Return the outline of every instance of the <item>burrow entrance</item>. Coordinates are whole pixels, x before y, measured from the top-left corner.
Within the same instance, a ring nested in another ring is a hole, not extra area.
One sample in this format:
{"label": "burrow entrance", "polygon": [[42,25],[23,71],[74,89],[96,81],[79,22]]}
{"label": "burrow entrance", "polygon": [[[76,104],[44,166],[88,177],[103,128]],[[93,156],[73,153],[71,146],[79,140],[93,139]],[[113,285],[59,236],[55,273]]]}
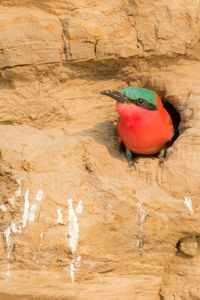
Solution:
{"label": "burrow entrance", "polygon": [[164,107],[168,112],[171,117],[173,123],[174,129],[174,135],[172,139],[169,144],[170,147],[179,136],[179,127],[181,119],[179,112],[175,109],[175,108],[168,100],[164,99],[162,99],[163,105]]}

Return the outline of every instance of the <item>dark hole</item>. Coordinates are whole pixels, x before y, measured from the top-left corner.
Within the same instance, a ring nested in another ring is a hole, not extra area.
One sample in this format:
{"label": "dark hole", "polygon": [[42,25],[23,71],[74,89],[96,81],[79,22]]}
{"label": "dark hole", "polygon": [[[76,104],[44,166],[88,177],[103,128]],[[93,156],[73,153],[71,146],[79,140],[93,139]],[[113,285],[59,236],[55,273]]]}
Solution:
{"label": "dark hole", "polygon": [[176,243],[176,248],[178,252],[180,249],[180,244],[182,239],[181,239]]}
{"label": "dark hole", "polygon": [[87,165],[85,165],[85,169],[88,173],[92,173],[92,172],[91,168]]}
{"label": "dark hole", "polygon": [[171,103],[166,100],[164,100],[163,103],[164,108],[166,109],[171,117],[173,123],[174,129],[174,135],[172,139],[168,144],[170,146],[172,145],[174,141],[178,138],[179,134],[179,125],[181,120],[180,115],[178,112]]}

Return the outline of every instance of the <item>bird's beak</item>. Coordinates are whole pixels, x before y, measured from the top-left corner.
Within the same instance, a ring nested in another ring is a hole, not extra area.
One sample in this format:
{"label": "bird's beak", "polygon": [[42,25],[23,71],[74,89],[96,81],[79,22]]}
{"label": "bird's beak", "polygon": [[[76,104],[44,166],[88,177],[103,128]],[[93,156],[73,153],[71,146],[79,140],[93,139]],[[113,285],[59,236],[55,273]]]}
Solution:
{"label": "bird's beak", "polygon": [[101,90],[100,94],[108,96],[114,99],[118,102],[123,103],[129,103],[130,101],[126,95],[118,91],[106,90],[102,91]]}

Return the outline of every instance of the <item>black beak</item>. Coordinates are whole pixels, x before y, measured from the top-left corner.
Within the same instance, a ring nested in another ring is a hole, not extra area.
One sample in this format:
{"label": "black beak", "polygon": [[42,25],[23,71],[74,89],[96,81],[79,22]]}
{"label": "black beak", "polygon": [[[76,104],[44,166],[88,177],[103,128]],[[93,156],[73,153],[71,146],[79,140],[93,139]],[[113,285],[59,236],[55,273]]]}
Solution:
{"label": "black beak", "polygon": [[100,94],[108,96],[114,99],[118,102],[123,103],[129,103],[130,101],[128,97],[126,97],[126,95],[122,93],[118,92],[120,91],[105,90],[103,91],[101,91]]}

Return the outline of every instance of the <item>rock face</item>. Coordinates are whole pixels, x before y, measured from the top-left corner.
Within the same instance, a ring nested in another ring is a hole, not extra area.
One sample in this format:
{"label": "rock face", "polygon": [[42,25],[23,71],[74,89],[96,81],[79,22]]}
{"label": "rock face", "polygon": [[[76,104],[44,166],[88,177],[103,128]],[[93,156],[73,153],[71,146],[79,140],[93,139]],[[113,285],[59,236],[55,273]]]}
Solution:
{"label": "rock face", "polygon": [[[200,152],[200,113],[199,109],[200,91],[200,41],[200,5],[198,1],[180,0],[170,3],[165,0],[157,1],[117,0],[113,1],[69,0],[48,1],[2,0],[0,6],[0,164],[0,212],[1,224],[0,255],[1,259],[0,282],[0,299],[7,299],[146,299],[200,299],[200,248],[199,238],[200,234],[200,174],[199,170]],[[158,158],[140,157],[135,170],[128,168],[124,154],[119,151],[115,130],[117,118],[114,101],[99,94],[104,89],[120,89],[128,86],[138,86],[153,89],[175,107],[181,116],[180,135],[167,152],[167,157],[162,168],[158,167]]]}

